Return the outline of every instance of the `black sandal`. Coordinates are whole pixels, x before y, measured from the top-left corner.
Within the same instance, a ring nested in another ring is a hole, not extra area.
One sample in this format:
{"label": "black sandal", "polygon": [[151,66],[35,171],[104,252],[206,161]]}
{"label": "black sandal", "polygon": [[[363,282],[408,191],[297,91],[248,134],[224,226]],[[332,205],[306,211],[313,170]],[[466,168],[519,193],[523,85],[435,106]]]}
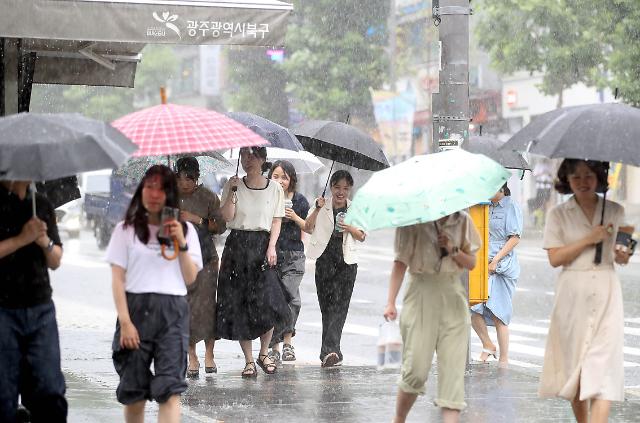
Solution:
{"label": "black sandal", "polygon": [[[259,354],[259,357],[257,363],[262,369],[265,373],[270,375],[276,373],[277,370],[277,366],[273,361],[271,357],[270,358],[268,354]],[[269,359],[273,362],[270,363],[265,363],[265,359]]]}
{"label": "black sandal", "polygon": [[257,377],[257,370],[254,362],[247,362],[244,369],[241,374],[242,378],[252,378]]}

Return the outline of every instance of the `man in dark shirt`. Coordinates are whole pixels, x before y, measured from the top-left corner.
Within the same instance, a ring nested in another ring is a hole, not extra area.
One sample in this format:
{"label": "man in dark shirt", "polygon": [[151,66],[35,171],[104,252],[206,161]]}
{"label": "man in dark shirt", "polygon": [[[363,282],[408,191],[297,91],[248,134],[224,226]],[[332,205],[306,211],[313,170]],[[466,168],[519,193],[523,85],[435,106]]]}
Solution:
{"label": "man in dark shirt", "polygon": [[12,181],[0,180],[0,422],[15,422],[19,395],[23,403],[30,412],[32,422],[66,422],[67,404],[65,397],[65,381],[61,370],[59,339],[48,269],[54,270],[59,267],[62,255],[62,246],[57,229],[53,207],[46,198],[36,194],[36,217],[32,216],[32,194],[29,190],[29,181]]}

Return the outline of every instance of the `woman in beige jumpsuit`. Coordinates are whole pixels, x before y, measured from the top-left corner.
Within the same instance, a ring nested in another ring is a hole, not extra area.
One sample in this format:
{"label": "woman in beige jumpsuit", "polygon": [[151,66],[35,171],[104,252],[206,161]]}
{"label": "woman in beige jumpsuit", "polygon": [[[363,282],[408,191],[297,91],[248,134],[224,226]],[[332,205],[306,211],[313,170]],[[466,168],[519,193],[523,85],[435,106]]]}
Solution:
{"label": "woman in beige jumpsuit", "polygon": [[[543,243],[553,267],[563,266],[557,282],[555,299],[547,341],[539,393],[541,397],[561,397],[570,400],[577,422],[607,422],[611,401],[623,401],[623,342],[624,336],[623,305],[620,285],[613,263],[626,264],[630,258],[628,253],[614,250],[615,235],[620,225],[624,223],[624,208],[613,201],[606,201],[604,224],[600,224],[604,200],[596,194],[597,188],[606,189],[606,174],[602,162],[567,159],[559,167],[556,188],[562,194],[574,193],[570,199],[552,209],[547,218]],[[594,265],[595,245],[603,241],[602,263]]]}
{"label": "woman in beige jumpsuit", "polygon": [[438,390],[434,403],[442,409],[443,421],[447,423],[458,422],[460,412],[466,405],[464,398],[464,375],[470,326],[467,296],[459,277],[465,269],[470,270],[475,267],[477,251],[482,241],[467,212],[457,212],[436,221],[396,229],[395,250],[395,259],[392,270],[387,305],[384,312],[384,318],[394,320],[397,316],[396,299],[408,267],[410,276],[404,295],[400,326],[403,343],[402,371],[396,403],[395,423],[403,423],[418,395],[424,393],[424,388],[430,369],[434,352],[438,355]]}

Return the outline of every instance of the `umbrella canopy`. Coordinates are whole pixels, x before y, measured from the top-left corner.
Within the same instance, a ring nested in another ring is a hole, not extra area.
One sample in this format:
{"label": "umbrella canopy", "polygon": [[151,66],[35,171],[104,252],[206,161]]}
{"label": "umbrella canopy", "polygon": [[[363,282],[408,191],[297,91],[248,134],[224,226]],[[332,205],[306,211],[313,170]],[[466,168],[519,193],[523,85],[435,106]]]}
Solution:
{"label": "umbrella canopy", "polygon": [[231,112],[226,115],[241,123],[261,136],[269,141],[270,145],[281,149],[287,149],[295,151],[305,150],[296,137],[286,128],[267,119],[248,112]]}
{"label": "umbrella canopy", "polygon": [[150,156],[198,153],[249,146],[256,146],[268,144],[266,140],[236,121],[212,110],[172,104],[162,104],[126,115],[116,120],[112,124],[135,142],[140,148],[133,156]]}
{"label": "umbrella canopy", "polygon": [[[285,160],[290,162],[296,170],[296,174],[312,174],[325,166],[323,164],[318,158],[306,151],[294,151],[286,149],[271,147],[267,147],[267,158],[270,162],[274,162],[278,160]],[[237,167],[239,151],[237,148],[224,153],[224,157],[232,162],[233,166]]]}
{"label": "umbrella canopy", "polygon": [[511,169],[532,170],[529,164],[519,152],[505,149],[499,149],[505,144],[502,141],[492,138],[484,136],[471,136],[467,143],[463,143],[462,149],[477,154],[482,154],[494,160],[507,169]]}
{"label": "umbrella canopy", "polygon": [[[115,170],[115,174],[127,177],[127,178],[138,181],[142,179],[146,172],[151,166],[160,164],[169,166],[172,162],[174,165],[180,157],[188,156],[190,155],[173,155],[169,156],[151,156],[135,157],[130,159],[122,166]],[[202,176],[213,173],[223,169],[232,167],[232,163],[227,160],[223,155],[217,152],[211,152],[206,155],[195,155],[199,165],[199,169]]]}
{"label": "umbrella canopy", "polygon": [[15,38],[100,41],[123,43],[161,43],[201,45],[206,44],[228,44],[270,46],[283,46],[287,21],[293,7],[289,4],[274,0],[110,0],[0,0],[0,9],[7,12],[0,14],[0,37]]}
{"label": "umbrella canopy", "polygon": [[342,163],[356,168],[375,171],[389,167],[388,161],[379,145],[366,133],[350,125],[340,122],[313,120],[308,120],[292,128],[293,133],[298,137],[305,150],[317,156]]}
{"label": "umbrella canopy", "polygon": [[83,172],[120,166],[138,148],[126,136],[106,123],[84,117],[78,114],[47,114],[22,113],[0,118],[0,178],[12,180],[27,180],[42,181],[70,176]]}
{"label": "umbrella canopy", "polygon": [[562,108],[541,115],[511,137],[502,149],[507,150],[526,151],[552,158],[569,158],[616,162],[640,166],[640,109],[622,104],[612,104],[599,104]]}
{"label": "umbrella canopy", "polygon": [[510,177],[510,173],[496,162],[483,155],[470,153],[460,149],[456,149],[433,154],[416,156],[404,162],[374,174],[365,185],[358,190],[345,218],[347,224],[354,225],[367,231],[384,228],[405,226],[432,221],[482,202],[488,201]]}

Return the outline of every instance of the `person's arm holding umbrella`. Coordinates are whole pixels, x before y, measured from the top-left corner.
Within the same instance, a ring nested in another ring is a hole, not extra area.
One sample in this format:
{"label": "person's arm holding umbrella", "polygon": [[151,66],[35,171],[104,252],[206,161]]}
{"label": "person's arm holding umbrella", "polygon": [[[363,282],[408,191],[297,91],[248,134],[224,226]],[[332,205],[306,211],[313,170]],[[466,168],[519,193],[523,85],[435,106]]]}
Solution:
{"label": "person's arm holding umbrella", "polygon": [[315,208],[309,213],[305,222],[305,226],[304,231],[310,234],[312,234],[315,228],[317,218],[319,211],[325,206],[326,202],[325,197],[320,197],[315,200]]}
{"label": "person's arm holding umbrella", "polygon": [[[26,246],[34,242],[43,249],[47,263],[47,267],[53,270],[57,269],[61,264],[62,251],[57,234],[57,229],[55,225],[55,218],[51,210],[48,224],[35,216],[25,223],[19,235],[0,242],[0,258],[5,257]],[[25,198],[27,194],[27,188],[30,182],[21,182],[12,181],[5,184],[5,187],[21,198]],[[57,239],[53,241],[52,237]]]}
{"label": "person's arm holding umbrella", "polygon": [[228,223],[232,221],[235,216],[235,196],[233,191],[238,187],[240,179],[236,176],[232,176],[227,182],[224,191],[222,200],[223,204],[220,209],[220,213],[224,221]]}

